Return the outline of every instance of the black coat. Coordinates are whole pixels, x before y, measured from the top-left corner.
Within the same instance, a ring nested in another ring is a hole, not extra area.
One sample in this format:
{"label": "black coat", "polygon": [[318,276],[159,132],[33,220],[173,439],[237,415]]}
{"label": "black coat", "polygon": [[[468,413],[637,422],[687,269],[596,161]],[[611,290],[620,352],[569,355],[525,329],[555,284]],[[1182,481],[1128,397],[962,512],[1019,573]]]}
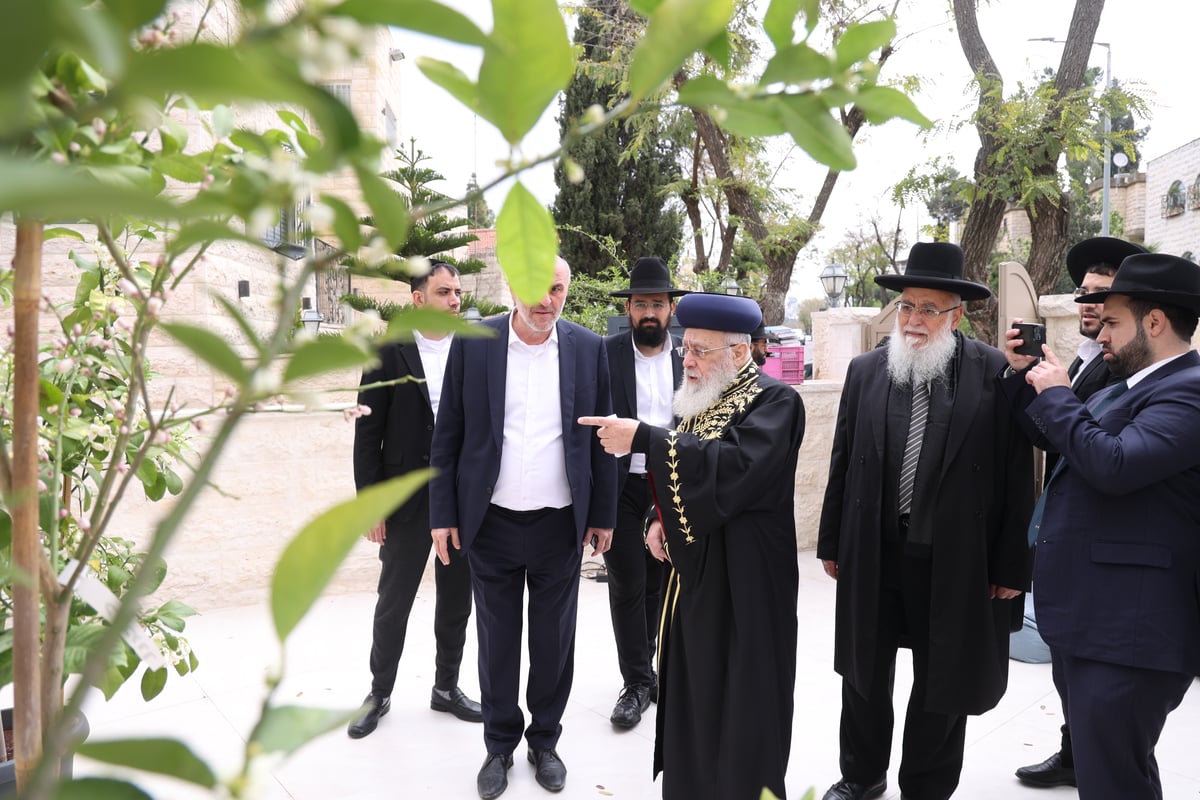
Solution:
{"label": "black coat", "polygon": [[[359,490],[429,465],[431,440],[434,428],[434,417],[419,351],[415,343],[386,345],[380,349],[380,366],[363,374],[362,386],[405,377],[420,379],[361,390],[357,402],[371,408],[373,413],[356,418],[353,457],[355,486]],[[423,486],[389,517],[389,525],[414,522],[428,534],[428,488]]]}
{"label": "black coat", "polygon": [[663,772],[663,800],[750,800],[758,798],[764,785],[782,798],[791,739],[797,650],[798,571],[794,519],[795,471],[805,423],[804,406],[795,389],[763,374],[750,361],[710,413],[683,423],[679,433],[645,425],[647,458],[672,566],[665,589],[660,651],[659,703],[654,769]]}
{"label": "black coat", "polygon": [[[1028,590],[1031,566],[1026,533],[1033,506],[1033,450],[1010,413],[1007,399],[998,390],[998,377],[1006,362],[999,350],[961,336],[956,358],[957,385],[943,460],[931,503],[913,512],[930,514],[933,529],[929,685],[937,688],[927,699],[927,710],[947,714],[979,714],[993,707],[1006,691],[1009,636],[1013,617],[1021,614],[1024,599],[990,600],[988,584]],[[882,515],[896,510],[883,508],[887,403],[891,387],[887,369],[887,348],[880,348],[854,358],[849,367],[836,425],[829,478],[821,516],[817,557],[838,563],[834,667],[859,692],[867,695],[874,663],[881,577]]]}
{"label": "black coat", "polygon": [[[608,356],[610,374],[613,412],[619,418],[638,419],[636,371],[634,357],[634,345],[631,332],[625,331],[605,337],[604,341]],[[617,486],[619,491],[623,488],[629,469],[631,459],[628,454],[617,459]],[[678,389],[682,378],[682,359],[672,351],[673,388]],[[670,336],[669,345],[673,348],[683,343],[676,337]]]}

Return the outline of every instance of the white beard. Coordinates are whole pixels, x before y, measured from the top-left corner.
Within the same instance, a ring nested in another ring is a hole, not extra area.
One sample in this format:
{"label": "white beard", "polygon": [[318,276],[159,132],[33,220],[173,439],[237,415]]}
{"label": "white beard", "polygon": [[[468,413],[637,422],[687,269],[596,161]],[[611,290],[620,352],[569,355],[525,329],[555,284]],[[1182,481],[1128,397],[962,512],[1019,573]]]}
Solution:
{"label": "white beard", "polygon": [[889,375],[895,384],[905,388],[922,383],[928,384],[936,380],[944,380],[949,377],[950,367],[956,348],[956,341],[952,329],[947,327],[930,336],[924,346],[918,348],[911,345],[904,334],[897,319],[888,343],[888,354],[887,363]]}
{"label": "white beard", "polygon": [[673,399],[673,412],[683,420],[687,420],[698,416],[715,405],[723,393],[736,379],[739,369],[727,352],[723,352],[723,361],[715,366],[708,380],[694,383],[687,379],[686,369],[684,379]]}

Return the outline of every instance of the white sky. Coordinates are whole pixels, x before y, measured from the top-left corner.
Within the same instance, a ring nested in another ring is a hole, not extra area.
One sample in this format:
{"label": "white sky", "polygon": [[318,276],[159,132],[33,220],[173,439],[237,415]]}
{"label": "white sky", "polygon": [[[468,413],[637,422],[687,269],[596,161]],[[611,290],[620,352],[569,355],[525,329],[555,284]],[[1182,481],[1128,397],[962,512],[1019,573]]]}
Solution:
{"label": "white sky", "polygon": [[[1145,162],[1200,137],[1200,111],[1197,107],[1194,68],[1195,31],[1183,4],[1166,0],[1107,0],[1095,41],[1111,43],[1113,77],[1130,87],[1145,90],[1153,115],[1141,155]],[[799,256],[792,291],[799,298],[821,296],[817,275],[826,262],[825,254],[841,240],[843,233],[878,212],[885,223],[894,223],[899,211],[890,203],[890,187],[912,167],[937,154],[952,157],[959,171],[969,177],[978,141],[971,127],[954,134],[940,131],[923,133],[907,122],[894,121],[880,128],[866,127],[855,142],[859,168],[841,176],[823,220],[824,229]],[[501,173],[495,161],[507,153],[507,143],[485,122],[476,123],[473,114],[424,78],[413,60],[423,54],[455,63],[471,76],[477,74],[480,55],[477,49],[450,45],[406,31],[394,31],[395,42],[408,58],[396,64],[400,77],[399,122],[402,142],[415,135],[418,146],[434,159],[428,165],[448,177],[441,190],[461,195],[473,170],[484,185]],[[886,76],[921,75],[926,87],[916,102],[926,115],[940,124],[963,119],[976,105],[969,91],[969,73],[944,1],[909,0],[898,16],[900,28],[897,50],[885,69]],[[1027,41],[1031,37],[1065,38],[1074,4],[1068,0],[994,0],[979,10],[983,36],[1005,79],[1006,93],[1044,67],[1057,67],[1062,45]],[[780,182],[799,191],[798,211],[806,215],[825,169],[793,150],[779,173]],[[524,145],[527,157],[550,152],[557,147],[557,104],[552,105]],[[521,180],[548,206],[556,194],[551,165],[528,172]],[[489,0],[440,0],[470,16],[484,31],[492,28]],[[901,219],[910,244],[915,241],[924,208],[908,208]],[[487,194],[490,207],[498,213],[510,181]],[[1090,64],[1104,68],[1106,48],[1096,46]],[[790,147],[790,139],[779,139],[772,148],[782,158]]]}

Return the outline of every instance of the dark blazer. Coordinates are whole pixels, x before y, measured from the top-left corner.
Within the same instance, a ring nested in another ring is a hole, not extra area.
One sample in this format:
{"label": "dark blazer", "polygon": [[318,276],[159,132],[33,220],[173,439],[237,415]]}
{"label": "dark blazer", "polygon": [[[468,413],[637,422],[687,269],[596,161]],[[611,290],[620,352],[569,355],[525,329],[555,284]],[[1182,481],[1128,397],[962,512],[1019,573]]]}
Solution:
{"label": "dark blazer", "polygon": [[[434,417],[419,351],[415,343],[385,345],[380,351],[381,365],[363,375],[362,385],[407,377],[421,379],[388,386],[365,389],[359,393],[359,403],[370,407],[373,413],[356,418],[353,457],[355,486],[359,490],[409,472],[429,466]],[[428,491],[423,489],[414,493],[388,520],[394,523],[407,523],[417,519],[423,528],[428,516]]]}
{"label": "dark blazer", "polygon": [[1148,375],[1104,410],[1097,421],[1070,391],[1058,386],[1030,398],[1024,413],[1066,462],[1050,486],[1037,544],[1035,604],[1040,631],[1050,645],[1074,656],[1134,667],[1200,675],[1200,355],[1191,351]]}
{"label": "dark blazer", "polygon": [[[511,314],[479,323],[495,332],[491,339],[456,337],[451,347],[432,445],[432,464],[438,471],[431,483],[431,528],[457,527],[463,550],[469,549],[485,516],[499,472],[503,440],[507,358]],[[587,527],[614,528],[616,512],[616,459],[605,453],[593,428],[577,425],[577,417],[611,414],[608,362],[601,337],[579,325],[561,320],[557,322],[563,439],[567,476],[572,496],[577,543],[582,550],[582,537]]]}
{"label": "dark blazer", "polygon": [[[604,340],[610,370],[613,414],[622,418],[638,419],[636,373],[634,352],[635,348],[630,330],[606,336]],[[617,459],[617,482],[618,490],[623,487],[629,471],[631,456],[627,455]],[[683,376],[682,359],[672,351],[673,388],[678,389]],[[673,348],[682,344],[680,338],[670,335],[670,346]]]}
{"label": "dark blazer", "polygon": [[[938,690],[927,698],[926,710],[952,714],[979,714],[994,706],[1006,690],[1010,624],[1014,614],[1020,616],[1021,600],[989,600],[988,584],[1027,590],[1031,573],[1026,533],[1033,505],[1033,450],[1013,418],[995,380],[1006,359],[997,349],[961,336],[956,359],[957,385],[940,473],[933,483],[934,500],[925,508],[933,524],[929,674],[928,685]],[[887,348],[877,348],[852,360],[844,386],[834,435],[829,478],[820,520],[817,557],[838,563],[834,668],[864,695],[868,692],[876,651],[881,572],[883,515],[897,512],[883,507],[887,406],[891,383],[887,370]]]}
{"label": "dark blazer", "polygon": [[1090,361],[1083,369],[1077,380],[1073,380],[1072,384],[1074,393],[1084,402],[1101,389],[1116,382],[1109,369],[1107,363],[1102,356],[1098,355]]}

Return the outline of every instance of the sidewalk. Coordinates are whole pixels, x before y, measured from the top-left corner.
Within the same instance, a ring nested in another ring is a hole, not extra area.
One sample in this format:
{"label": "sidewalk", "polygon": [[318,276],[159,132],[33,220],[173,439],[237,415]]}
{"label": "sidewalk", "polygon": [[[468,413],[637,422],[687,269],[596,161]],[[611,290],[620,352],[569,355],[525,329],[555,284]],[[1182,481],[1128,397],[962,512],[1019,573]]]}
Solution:
{"label": "sidewalk", "polygon": [[[357,742],[338,729],[301,749],[263,780],[262,800],[373,800],[385,798],[476,798],[475,775],[484,757],[481,728],[428,708],[433,673],[432,588],[429,573],[415,604],[391,710],[374,734]],[[267,609],[255,607],[212,610],[188,621],[188,635],[202,663],[193,677],[172,676],[164,693],[150,703],[143,702],[133,681],[108,704],[99,695],[86,705],[94,739],[170,735],[184,740],[223,775],[236,767],[263,694],[263,675],[279,661]],[[660,786],[650,779],[655,706],[633,732],[615,732],[607,719],[620,688],[607,602],[607,585],[582,580],[574,688],[558,750],[568,768],[567,786],[559,798],[618,798],[648,800],[662,796]],[[965,764],[957,797],[967,800],[1052,800],[1077,796],[1073,788],[1038,790],[1022,787],[1012,775],[1016,767],[1042,760],[1057,749],[1061,714],[1048,666],[1010,662],[1010,688],[997,708],[968,722]],[[838,778],[837,750],[840,680],[831,669],[834,590],[811,552],[801,552],[799,610],[800,638],[793,745],[787,784],[789,798],[800,800],[811,786],[818,797]],[[278,703],[354,709],[369,689],[368,655],[374,595],[372,586],[362,593],[321,599],[292,639]],[[1200,797],[1200,761],[1194,754],[1200,736],[1200,693],[1193,690],[1170,718],[1157,751],[1166,798]],[[522,746],[515,754],[505,800],[547,800],[552,796],[536,784]],[[156,799],[187,800],[212,796],[169,779],[138,780]],[[911,663],[902,657],[897,666],[897,731],[901,722],[911,678]],[[478,699],[473,628],[465,653],[462,688]],[[898,735],[886,798],[897,800]],[[99,774],[107,768],[77,758],[76,775]]]}

